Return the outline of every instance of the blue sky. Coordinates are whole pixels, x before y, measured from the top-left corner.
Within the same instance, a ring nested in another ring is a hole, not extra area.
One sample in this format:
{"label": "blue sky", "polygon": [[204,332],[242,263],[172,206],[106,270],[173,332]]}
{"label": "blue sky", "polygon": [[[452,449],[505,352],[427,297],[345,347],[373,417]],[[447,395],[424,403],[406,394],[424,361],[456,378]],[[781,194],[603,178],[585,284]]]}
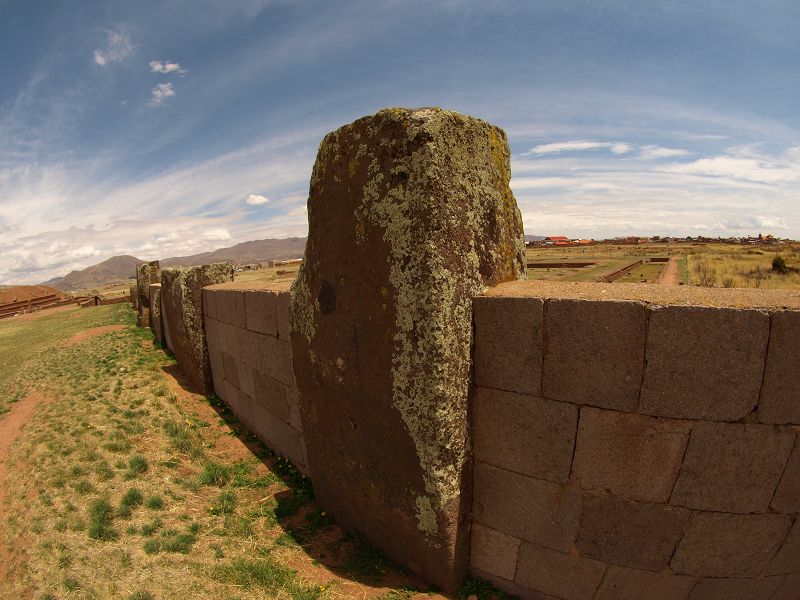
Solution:
{"label": "blue sky", "polygon": [[308,181],[318,143],[326,132],[385,106],[441,106],[483,118],[506,129],[512,149],[512,184],[529,234],[593,237],[639,234],[728,236],[767,233],[800,239],[800,3],[795,0],[594,1],[436,1],[144,0],[130,1],[0,0],[0,283],[33,283],[125,253],[146,259],[195,253],[252,239],[305,235]]}

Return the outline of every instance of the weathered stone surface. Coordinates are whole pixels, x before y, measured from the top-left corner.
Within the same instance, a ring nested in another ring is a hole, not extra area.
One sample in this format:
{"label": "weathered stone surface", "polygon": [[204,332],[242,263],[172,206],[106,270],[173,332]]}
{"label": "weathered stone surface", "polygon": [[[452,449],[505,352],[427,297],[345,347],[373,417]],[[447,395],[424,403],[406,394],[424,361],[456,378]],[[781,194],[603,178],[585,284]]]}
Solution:
{"label": "weathered stone surface", "polygon": [[532,478],[477,462],[474,469],[474,486],[473,513],[474,521],[515,537],[564,552],[568,551],[574,541],[581,512],[581,493],[570,487]]}
{"label": "weathered stone surface", "polygon": [[770,600],[798,600],[798,590],[800,590],[800,574],[786,576],[779,588],[774,595],[770,597]]}
{"label": "weathered stone surface", "polygon": [[792,517],[787,515],[766,514],[762,515],[743,515],[720,513],[698,513],[690,519],[684,537],[679,544],[669,566],[674,572],[705,577],[755,577],[761,573],[784,539],[792,523]]}
{"label": "weathered stone surface", "polygon": [[685,525],[691,515],[690,511],[665,505],[627,501],[612,495],[585,494],[583,501],[583,510],[576,545],[581,555],[614,564],[659,572],[666,567],[682,534]]}
{"label": "weathered stone surface", "polygon": [[541,392],[543,321],[543,300],[536,298],[478,297],[474,301],[475,338],[474,343],[474,377],[476,385],[539,396]]}
{"label": "weathered stone surface", "polygon": [[788,574],[796,574],[800,573],[800,520],[797,520],[790,531],[777,554],[772,559],[766,572],[767,575]]}
{"label": "weathered stone surface", "polygon": [[149,325],[154,335],[156,341],[163,347],[165,344],[165,340],[163,328],[163,321],[161,311],[161,284],[157,283],[149,285],[150,311],[150,321]]}
{"label": "weathered stone surface", "polygon": [[700,422],[694,426],[683,463],[670,500],[671,504],[696,509],[741,513],[764,512],[767,508],[786,465],[795,440],[795,433],[786,431],[779,431],[770,425]]}
{"label": "weathered stone surface", "polygon": [[160,273],[159,260],[138,265],[136,274],[137,282],[137,325],[141,327],[149,327],[150,321],[150,292],[149,287],[151,283],[160,283]]}
{"label": "weathered stone surface", "polygon": [[686,600],[697,580],[695,578],[678,575],[667,572],[657,573],[615,566],[610,566],[595,600]]}
{"label": "weathered stone surface", "polygon": [[474,522],[471,529],[471,566],[513,582],[516,569],[520,540]]}
{"label": "weathered stone surface", "polygon": [[505,469],[556,482],[565,482],[569,476],[573,453],[578,414],[578,408],[571,404],[556,402],[519,394],[477,387],[473,401],[473,451],[475,460],[485,462]]}
{"label": "weathered stone surface", "polygon": [[[509,152],[503,131],[484,122],[440,109],[388,109],[332,132],[322,141],[312,175],[308,205],[309,233],[304,262],[292,289],[290,316],[295,374],[299,386],[302,422],[308,444],[308,461],[319,503],[345,527],[360,532],[395,559],[446,590],[458,587],[467,567],[466,503],[462,497],[469,488],[465,470],[468,461],[467,406],[471,362],[472,298],[490,284],[519,278],[524,272],[524,247],[521,217],[509,185]],[[280,296],[277,305],[279,338],[283,338]]]}
{"label": "weathered stone surface", "polygon": [[289,292],[281,291],[276,295],[276,314],[278,338],[281,340],[290,341],[290,331],[289,314],[291,295]]}
{"label": "weathered stone surface", "polygon": [[592,600],[602,580],[606,567],[603,563],[571,554],[555,551],[528,543],[522,543],[519,554],[519,562],[515,578],[516,583],[533,590],[567,600]]}
{"label": "weathered stone surface", "polygon": [[496,586],[507,593],[512,594],[521,600],[560,600],[552,596],[533,591],[518,585],[512,581],[507,580],[503,578],[481,570],[471,565],[470,573],[474,576],[489,582]]}
{"label": "weathered stone surface", "polygon": [[690,424],[686,422],[661,419],[584,407],[581,411],[572,476],[577,484],[587,489],[608,490],[618,495],[634,500],[657,502],[667,502],[679,470],[689,436]]}
{"label": "weathered stone surface", "polygon": [[758,407],[758,416],[760,421],[766,423],[787,423],[800,424],[800,311],[781,311],[772,314],[769,345],[762,389]]}
{"label": "weathered stone surface", "polygon": [[213,292],[215,298],[214,302],[215,308],[216,318],[221,321],[240,328],[246,328],[246,322],[245,296],[243,290],[232,289],[215,289]]}
{"label": "weathered stone surface", "polygon": [[206,395],[212,394],[214,390],[205,337],[202,306],[202,287],[233,280],[233,269],[230,263],[213,264],[179,269],[165,269],[161,271],[161,283],[162,317],[171,339],[170,347],[180,368],[197,390]]}
{"label": "weathered stone surface", "polygon": [[800,444],[796,441],[793,449],[786,467],[771,502],[771,506],[775,511],[785,513],[796,513],[800,512]]}
{"label": "weathered stone surface", "polygon": [[138,312],[138,292],[136,283],[130,286],[130,299],[133,309]]}
{"label": "weathered stone surface", "polygon": [[[701,579],[689,595],[689,600],[761,600],[772,599],[773,595],[783,582],[783,576],[751,579],[721,578]],[[796,600],[798,596],[795,588],[795,595],[790,597]]]}
{"label": "weathered stone surface", "polygon": [[632,302],[605,302],[551,299],[546,302],[545,337],[546,343],[543,372],[545,398],[631,412],[635,412],[638,404],[643,369],[647,312],[644,304]]}
{"label": "weathered stone surface", "polygon": [[642,391],[640,412],[653,415],[680,418],[737,421],[752,411],[758,400],[769,333],[769,317],[765,311],[689,306],[667,306],[651,308],[647,341],[646,366]]}
{"label": "weathered stone surface", "polygon": [[244,298],[247,329],[277,337],[276,302],[277,294],[270,291],[260,291],[244,291]]}

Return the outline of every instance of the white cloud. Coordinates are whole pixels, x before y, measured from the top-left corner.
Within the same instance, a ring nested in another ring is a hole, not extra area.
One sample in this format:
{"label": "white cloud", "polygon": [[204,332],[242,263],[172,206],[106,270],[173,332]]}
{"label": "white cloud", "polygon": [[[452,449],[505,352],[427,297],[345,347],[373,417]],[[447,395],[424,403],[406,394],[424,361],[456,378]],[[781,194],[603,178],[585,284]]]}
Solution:
{"label": "white cloud", "polygon": [[655,160],[665,158],[674,158],[688,155],[689,151],[682,149],[662,147],[655,145],[644,145],[640,147],[640,158],[646,160]]}
{"label": "white cloud", "polygon": [[168,74],[170,73],[185,74],[189,71],[182,67],[179,63],[175,63],[167,61],[162,62],[160,61],[151,61],[149,64],[151,72],[156,73]]}
{"label": "white cloud", "polygon": [[542,155],[600,149],[607,149],[616,155],[620,155],[630,153],[633,149],[631,145],[623,142],[604,142],[588,140],[574,140],[572,141],[560,142],[538,145],[530,149],[525,155]]}
{"label": "white cloud", "polygon": [[104,47],[95,49],[93,55],[95,63],[100,66],[107,66],[109,63],[122,61],[135,53],[135,48],[128,33],[123,30],[110,30],[106,32],[106,43]]}
{"label": "white cloud", "polygon": [[151,97],[148,103],[149,106],[154,107],[160,106],[165,102],[167,98],[175,96],[175,92],[171,83],[159,83],[151,90]]}
{"label": "white cloud", "polygon": [[266,204],[270,202],[269,198],[262,195],[256,194],[250,194],[245,200],[245,204],[252,206],[257,206]]}

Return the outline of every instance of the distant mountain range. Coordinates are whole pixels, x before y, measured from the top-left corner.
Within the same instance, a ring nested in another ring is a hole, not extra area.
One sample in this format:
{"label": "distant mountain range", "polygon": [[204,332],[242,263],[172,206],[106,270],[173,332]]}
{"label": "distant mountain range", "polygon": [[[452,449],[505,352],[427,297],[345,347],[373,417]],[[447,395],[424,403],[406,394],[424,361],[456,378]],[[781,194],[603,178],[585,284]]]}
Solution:
{"label": "distant mountain range", "polygon": [[[251,241],[212,251],[189,256],[167,258],[159,261],[162,267],[188,266],[228,261],[236,265],[272,260],[279,260],[302,257],[305,249],[306,238],[289,238],[285,239],[270,239]],[[145,261],[133,256],[125,255],[110,258],[102,262],[79,271],[73,271],[63,277],[55,278],[41,284],[70,292],[95,289],[103,286],[127,282],[134,278],[136,268]]]}

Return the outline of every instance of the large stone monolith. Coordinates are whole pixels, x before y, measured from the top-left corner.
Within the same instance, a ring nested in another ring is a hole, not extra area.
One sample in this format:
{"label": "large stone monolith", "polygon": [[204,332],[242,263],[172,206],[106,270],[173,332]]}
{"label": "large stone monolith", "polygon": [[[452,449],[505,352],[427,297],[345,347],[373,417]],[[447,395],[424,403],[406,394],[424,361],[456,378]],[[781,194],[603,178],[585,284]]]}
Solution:
{"label": "large stone monolith", "polygon": [[309,232],[304,263],[292,290],[290,314],[294,369],[298,385],[310,472],[318,500],[345,528],[359,532],[389,556],[447,591],[458,586],[467,569],[470,445],[467,426],[467,409],[471,370],[472,298],[487,286],[524,276],[524,227],[510,187],[509,149],[503,130],[477,119],[438,109],[409,110],[393,108],[358,120],[326,136],[321,143],[312,175],[308,204]]}
{"label": "large stone monolith", "polygon": [[141,327],[150,327],[150,305],[149,288],[150,284],[160,282],[160,270],[159,261],[153,261],[141,264],[137,268],[137,288],[138,292],[137,305],[137,325]]}
{"label": "large stone monolith", "polygon": [[150,321],[149,325],[158,344],[164,348],[165,342],[162,313],[161,308],[161,283],[155,283],[149,285],[150,313]]}
{"label": "large stone monolith", "polygon": [[202,302],[202,287],[209,285],[233,281],[233,268],[230,262],[175,269],[165,269],[161,271],[161,314],[169,348],[173,353],[179,367],[199,393],[210,395],[214,391],[204,329]]}

